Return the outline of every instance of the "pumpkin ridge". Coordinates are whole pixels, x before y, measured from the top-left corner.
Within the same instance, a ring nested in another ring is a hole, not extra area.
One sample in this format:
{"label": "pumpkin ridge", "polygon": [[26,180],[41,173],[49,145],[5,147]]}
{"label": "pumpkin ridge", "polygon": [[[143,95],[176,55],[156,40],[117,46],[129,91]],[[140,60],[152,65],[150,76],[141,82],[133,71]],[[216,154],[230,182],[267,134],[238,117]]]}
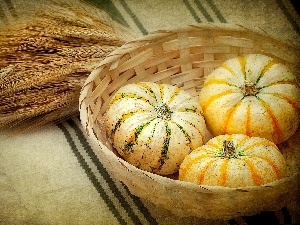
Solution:
{"label": "pumpkin ridge", "polygon": [[152,106],[155,106],[149,101],[150,100],[146,98],[139,95],[135,93],[126,93],[120,92],[119,94],[118,92],[110,102],[108,107],[109,107],[114,104],[115,104],[115,102],[120,100],[121,101],[126,99],[130,99],[130,98],[142,100],[143,102],[147,103]]}
{"label": "pumpkin ridge", "polygon": [[236,144],[237,148],[240,146],[241,146],[248,140],[249,140],[250,137],[249,136],[245,136],[241,139],[240,139],[238,143]]}
{"label": "pumpkin ridge", "polygon": [[215,95],[212,96],[207,100],[203,103],[201,104],[203,111],[207,111],[206,110],[209,106],[210,105],[216,100],[224,96],[232,94],[236,94],[239,93],[232,90],[227,90],[225,91],[224,91]]}
{"label": "pumpkin ridge", "polygon": [[[170,107],[173,111],[180,112],[189,112],[198,113],[199,115],[199,112],[201,116],[204,116],[200,113],[202,113],[201,110],[198,109],[201,107],[197,107],[192,103],[191,102],[192,99],[193,101],[193,97],[190,98],[184,99],[183,99],[179,101],[176,102],[176,104],[174,104],[171,106]],[[188,106],[182,106],[187,102],[191,104],[192,105]],[[168,103],[169,105],[172,103]]]}
{"label": "pumpkin ridge", "polygon": [[269,94],[282,99],[284,100],[292,106],[296,112],[300,115],[300,106],[298,106],[298,105],[295,101],[288,97],[278,93],[263,93],[265,94]]}
{"label": "pumpkin ridge", "polygon": [[150,148],[150,144],[152,141],[152,139],[154,135],[157,125],[159,122],[158,120],[153,120],[150,122],[156,121],[155,126],[154,124],[153,128],[151,132],[151,135],[148,136],[148,139],[146,145],[149,149]]}
{"label": "pumpkin ridge", "polygon": [[275,161],[273,161],[270,159],[266,157],[262,156],[255,155],[251,155],[251,157],[254,157],[259,158],[267,162],[272,168],[276,175],[277,179],[280,179],[282,176],[281,172],[274,162]]}
{"label": "pumpkin ridge", "polygon": [[251,127],[252,121],[251,110],[251,106],[252,105],[248,104],[246,114],[246,121],[245,125],[246,135],[251,136]]}
{"label": "pumpkin ridge", "polygon": [[203,167],[197,177],[197,184],[201,185],[204,179],[206,173],[208,169],[217,159],[211,159],[204,167],[204,169]]}
{"label": "pumpkin ridge", "polygon": [[184,107],[176,109],[177,114],[179,112],[190,112],[198,114],[196,115],[201,115],[202,117],[202,115],[197,108],[198,107],[193,106],[191,107]]}
{"label": "pumpkin ridge", "polygon": [[177,87],[173,93],[172,94],[168,101],[168,105],[170,105],[174,100],[181,92],[181,90]]}
{"label": "pumpkin ridge", "polygon": [[229,159],[224,159],[224,160],[221,166],[220,167],[220,175],[219,179],[217,183],[220,186],[225,186],[228,178],[228,169]]}
{"label": "pumpkin ridge", "polygon": [[270,141],[266,139],[264,140],[255,142],[251,144],[244,147],[243,150],[246,151],[251,151],[253,148],[263,146],[268,146],[278,149],[276,145]]}
{"label": "pumpkin ridge", "polygon": [[222,68],[228,71],[234,76],[236,76],[236,75],[235,71],[226,64],[222,64],[221,67]]}
{"label": "pumpkin ridge", "polygon": [[162,84],[158,84],[160,93],[160,101],[163,102],[164,102],[165,93],[164,90],[164,85]]}
{"label": "pumpkin ridge", "polygon": [[137,110],[133,110],[125,113],[121,115],[121,116],[116,123],[113,128],[108,135],[109,135],[109,137],[113,138],[114,135],[117,130],[126,119],[130,118],[133,114],[141,112],[139,113],[142,113],[146,111],[139,109],[135,109]]}
{"label": "pumpkin ridge", "polygon": [[273,111],[269,105],[269,104],[262,100],[261,98],[257,97],[257,100],[258,98],[260,104],[265,108],[271,120],[273,128],[273,133],[272,138],[273,136],[273,142],[278,143],[280,143],[281,140],[283,140],[283,134],[279,123]]}
{"label": "pumpkin ridge", "polygon": [[[179,124],[173,121],[171,122],[174,123],[180,130],[184,135],[188,143],[189,148],[192,150],[193,148],[192,144],[191,137],[185,129]],[[201,132],[200,134],[202,138],[202,142],[203,140],[203,136]],[[192,126],[189,122],[188,124]],[[197,128],[196,130],[198,131]]]}
{"label": "pumpkin ridge", "polygon": [[157,171],[160,171],[165,163],[165,160],[168,159],[167,153],[168,155],[170,141],[172,133],[172,132],[169,126],[168,127],[168,123],[165,121],[166,134],[165,139],[163,143],[162,152],[161,150],[161,155],[158,161],[159,163],[159,168],[158,166]]}
{"label": "pumpkin ridge", "polygon": [[208,141],[205,145],[208,147],[212,148],[212,153],[214,150],[215,149],[220,149],[220,145],[217,143],[213,143],[212,141]]}
{"label": "pumpkin ridge", "polygon": [[[190,171],[191,166],[192,166],[197,162],[204,158],[206,158],[211,157],[207,154],[202,154],[202,155],[194,157],[193,159],[189,160],[190,161],[183,166],[182,164],[181,170],[179,176],[180,174],[180,179],[184,177],[185,177],[186,173]],[[189,155],[187,157],[191,158],[193,156]]]}
{"label": "pumpkin ridge", "polygon": [[238,87],[237,85],[230,83],[224,79],[223,79],[211,78],[213,79],[209,79],[206,83],[205,81],[205,86],[212,85],[220,84],[224,84],[229,86]]}
{"label": "pumpkin ridge", "polygon": [[274,65],[278,64],[279,63],[275,62],[275,60],[271,60],[269,61],[265,64],[261,70],[261,71],[258,77],[255,82],[255,84],[259,84],[258,83],[260,80],[270,68]]}
{"label": "pumpkin ridge", "polygon": [[157,103],[157,97],[155,93],[150,86],[148,86],[146,82],[142,82],[135,84],[142,89],[148,94],[152,97],[155,98],[155,99]]}
{"label": "pumpkin ridge", "polygon": [[263,180],[263,179],[259,172],[252,162],[251,161],[247,159],[243,159],[247,166],[250,172],[251,176],[252,179],[255,184],[259,186],[262,184]]}
{"label": "pumpkin ridge", "polygon": [[242,74],[244,77],[245,82],[247,79],[246,68],[245,70],[246,64],[246,57],[238,57],[238,59],[241,69]]}
{"label": "pumpkin ridge", "polygon": [[148,127],[150,123],[156,119],[154,118],[149,121],[147,121],[147,122],[140,125],[134,130],[134,134],[135,140],[136,141],[141,133],[142,133],[143,129],[147,127],[147,125]]}
{"label": "pumpkin ridge", "polygon": [[128,140],[126,140],[124,146],[122,150],[125,153],[131,151],[132,151],[133,146],[136,145],[137,141],[137,140],[139,136],[142,132],[143,129],[147,127],[150,123],[156,119],[157,118],[153,118],[153,119],[142,124],[135,128],[130,136]]}
{"label": "pumpkin ridge", "polygon": [[238,107],[243,103],[242,99],[236,103],[233,107],[226,112],[226,114],[225,118],[226,118],[223,124],[223,133],[227,133],[228,125],[230,122],[232,118],[232,117],[237,110]]}
{"label": "pumpkin ridge", "polygon": [[265,86],[261,87],[262,88],[260,89],[265,88],[276,85],[280,84],[278,85],[284,84],[296,86],[298,88],[300,88],[300,86],[299,81],[298,83],[295,79],[295,81],[287,80],[279,80],[281,81],[276,81]]}
{"label": "pumpkin ridge", "polygon": [[202,131],[196,127],[196,125],[186,120],[184,120],[184,121],[194,127],[200,135],[201,137],[202,143],[204,143],[205,134],[202,132],[204,131]]}
{"label": "pumpkin ridge", "polygon": [[[204,135],[205,136],[201,130],[197,128],[197,126],[193,123],[187,120],[182,120],[184,123],[194,128],[197,132],[198,133],[199,133],[202,139],[202,143],[204,139]],[[179,125],[177,122],[173,121],[171,121],[177,125]],[[188,134],[187,131],[186,133]]]}

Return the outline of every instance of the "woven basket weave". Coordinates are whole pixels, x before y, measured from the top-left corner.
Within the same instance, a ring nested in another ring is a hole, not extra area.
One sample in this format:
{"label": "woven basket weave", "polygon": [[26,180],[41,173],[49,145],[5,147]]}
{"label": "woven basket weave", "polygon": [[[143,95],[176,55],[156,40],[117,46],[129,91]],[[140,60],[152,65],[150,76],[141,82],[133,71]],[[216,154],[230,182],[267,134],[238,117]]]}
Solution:
{"label": "woven basket weave", "polygon": [[80,115],[83,126],[93,145],[95,150],[107,168],[113,173],[115,177],[123,182],[133,194],[146,199],[171,211],[180,216],[194,216],[215,219],[219,218],[226,219],[244,215],[251,215],[264,210],[277,210],[293,199],[297,191],[297,174],[266,185],[257,187],[231,188],[212,186],[201,186],[153,174],[136,168],[119,157],[106,136],[104,125],[105,121],[104,115],[111,97],[119,88],[127,84],[142,81],[147,81],[172,84],[190,92],[193,96],[197,96],[207,75],[227,59],[242,55],[253,53],[260,53],[268,55],[289,66],[296,71],[299,70],[300,51],[295,47],[285,44],[266,35],[263,31],[245,28],[237,25],[207,23],[169,31],[158,31],[127,43],[113,52],[105,59],[99,65],[89,76],[82,90],[80,98]]}

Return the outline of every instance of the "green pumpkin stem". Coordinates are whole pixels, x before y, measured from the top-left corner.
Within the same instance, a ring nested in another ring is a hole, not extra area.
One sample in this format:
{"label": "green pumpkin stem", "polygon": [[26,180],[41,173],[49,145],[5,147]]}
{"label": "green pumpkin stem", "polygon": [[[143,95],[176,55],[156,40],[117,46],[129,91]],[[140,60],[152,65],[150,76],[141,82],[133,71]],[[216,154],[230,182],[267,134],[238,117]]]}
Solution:
{"label": "green pumpkin stem", "polygon": [[235,149],[233,141],[231,141],[225,140],[223,143],[223,150],[222,157],[225,158],[229,158],[227,159],[234,158],[236,157],[236,149]]}

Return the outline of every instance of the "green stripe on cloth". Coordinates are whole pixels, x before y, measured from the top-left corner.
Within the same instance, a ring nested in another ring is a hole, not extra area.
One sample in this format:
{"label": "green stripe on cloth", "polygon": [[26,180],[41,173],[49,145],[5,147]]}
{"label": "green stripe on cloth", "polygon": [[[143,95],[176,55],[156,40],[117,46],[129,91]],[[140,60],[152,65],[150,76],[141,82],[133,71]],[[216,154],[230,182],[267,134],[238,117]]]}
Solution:
{"label": "green stripe on cloth", "polygon": [[[125,210],[129,217],[131,221],[135,224],[142,224],[138,217],[137,217],[131,209],[131,207],[129,206],[121,192],[119,191],[114,182],[109,175],[102,165],[103,164],[97,164],[99,165],[94,165],[96,166],[98,171],[103,178],[105,182],[109,187],[110,190],[116,198],[120,204],[123,210],[124,209]],[[68,120],[67,123],[74,131],[80,143],[92,161],[93,163],[95,160],[95,156],[89,154],[90,150],[90,146],[88,144],[86,138],[82,139],[81,137],[78,137],[78,130],[74,130],[74,123],[72,120]],[[91,172],[96,179],[97,181],[101,186],[102,187],[101,191],[102,193],[104,189],[105,194],[108,195],[107,191],[105,190],[103,186],[104,184],[98,180],[95,174],[95,172],[91,171]],[[79,151],[78,151],[80,155],[84,160],[90,169],[91,168],[84,157],[84,154]],[[120,210],[114,202],[114,206],[118,211],[118,212],[122,218],[121,208]],[[73,141],[74,143],[74,139],[75,138],[70,135],[70,137]],[[128,224],[128,221],[125,221],[125,224]],[[75,147],[78,149],[77,145]]]}
{"label": "green stripe on cloth", "polygon": [[299,35],[300,33],[300,29],[299,25],[296,21],[292,16],[288,9],[282,0],[276,0],[277,3],[280,8],[293,28]]}
{"label": "green stripe on cloth", "polygon": [[71,137],[70,133],[69,132],[62,124],[57,124],[58,127],[63,133],[73,152],[77,159],[81,167],[82,167],[92,183],[100,195],[101,197],[105,202],[107,206],[113,214],[120,224],[124,224],[125,225],[127,224],[120,214],[116,208],[114,204],[110,199],[93,173],[86,162],[83,157],[78,150],[74,142]]}
{"label": "green stripe on cloth", "polygon": [[214,0],[207,0],[207,1],[209,4],[211,8],[214,12],[220,21],[220,22],[225,23],[226,23],[226,20],[225,19],[218,8],[216,6],[213,1]]}
{"label": "green stripe on cloth", "polygon": [[131,9],[125,0],[119,0],[121,4],[125,10],[132,19],[143,35],[149,34],[148,33],[148,32],[144,26],[142,24],[139,19]]}
{"label": "green stripe on cloth", "polygon": [[[110,189],[118,200],[123,208],[125,209],[129,216],[135,224],[142,224],[141,220],[139,218],[135,213],[131,206],[130,206],[121,192],[117,186],[114,180],[113,180],[108,172],[103,165],[99,160],[97,156],[91,147],[82,131],[79,127],[74,121],[74,120],[71,119],[67,121],[67,124],[72,128],[81,144],[88,156],[96,167],[98,172],[104,179],[108,185]],[[147,221],[151,224],[156,224],[156,221],[149,212],[148,210],[143,204],[140,199],[136,197],[132,198],[133,196],[132,194],[128,192],[129,195],[132,199],[132,200],[137,206]],[[128,191],[127,186],[124,190]]]}
{"label": "green stripe on cloth", "polygon": [[88,155],[89,156],[99,172],[107,183],[111,190],[118,199],[122,207],[125,209],[129,216],[135,224],[142,224],[142,223],[139,218],[135,215],[135,213],[130,206],[124,197],[115,184],[113,180],[110,176],[108,172],[103,165],[98,159],[95,153],[89,144],[85,137],[83,133],[73,120],[68,120],[67,122],[72,129],[74,130],[77,137]]}
{"label": "green stripe on cloth", "polygon": [[183,1],[190,13],[193,17],[194,19],[197,23],[201,22],[201,21],[200,19],[191,5],[188,0],[183,0]]}
{"label": "green stripe on cloth", "polygon": [[148,221],[150,225],[154,225],[158,224],[154,217],[153,217],[149,211],[142,202],[139,197],[138,197],[134,195],[132,195],[127,186],[123,184],[125,189],[130,197],[131,197],[133,201],[138,207],[144,215],[147,220]]}
{"label": "green stripe on cloth", "polygon": [[[192,16],[197,23],[202,22],[200,18],[197,14],[197,10],[198,11],[203,15],[207,22],[216,22],[213,18],[214,15],[212,15],[209,13],[209,9],[206,9],[204,6],[203,1],[195,0],[194,1],[194,2],[196,6],[196,11],[193,7],[188,0],[183,0],[184,3]],[[212,0],[206,0],[206,3],[207,1],[209,7],[221,23],[226,23],[226,21],[224,17],[216,6]]]}
{"label": "green stripe on cloth", "polygon": [[110,15],[112,19],[126,26],[128,26],[128,24],[125,19],[114,4],[113,1],[109,0],[81,0],[102,10],[103,10]]}
{"label": "green stripe on cloth", "polygon": [[213,22],[213,19],[212,18],[208,13],[202,4],[199,0],[194,0],[195,3],[197,7],[205,17],[208,22]]}

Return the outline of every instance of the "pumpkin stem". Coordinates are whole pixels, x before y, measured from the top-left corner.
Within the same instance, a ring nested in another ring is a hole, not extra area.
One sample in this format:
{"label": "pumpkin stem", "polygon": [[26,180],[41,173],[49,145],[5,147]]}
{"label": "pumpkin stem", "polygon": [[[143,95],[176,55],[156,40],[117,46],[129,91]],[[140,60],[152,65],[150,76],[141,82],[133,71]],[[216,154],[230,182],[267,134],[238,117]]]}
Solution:
{"label": "pumpkin stem", "polygon": [[223,152],[221,156],[225,158],[231,159],[229,158],[235,158],[236,156],[236,152],[233,141],[224,140],[223,145]]}
{"label": "pumpkin stem", "polygon": [[161,118],[165,120],[170,120],[171,118],[172,111],[170,110],[169,106],[165,103],[164,103],[160,105],[155,107],[155,110],[157,114],[157,118]]}
{"label": "pumpkin stem", "polygon": [[255,96],[258,92],[259,94],[259,88],[257,88],[255,84],[254,84],[250,81],[246,80],[244,85],[241,88],[241,90],[245,97],[246,96]]}

